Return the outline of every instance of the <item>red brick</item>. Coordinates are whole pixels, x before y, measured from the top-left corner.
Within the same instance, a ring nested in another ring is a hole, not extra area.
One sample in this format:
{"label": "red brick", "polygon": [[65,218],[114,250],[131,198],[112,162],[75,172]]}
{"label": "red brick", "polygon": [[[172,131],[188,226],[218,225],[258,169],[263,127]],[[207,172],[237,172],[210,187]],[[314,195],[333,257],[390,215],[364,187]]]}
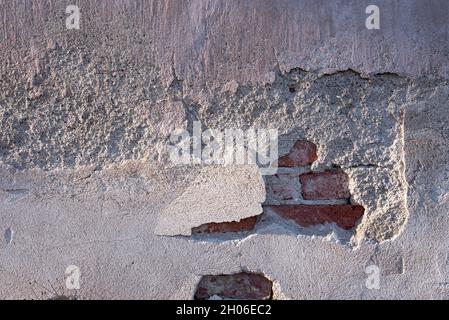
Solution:
{"label": "red brick", "polygon": [[317,154],[317,149],[316,145],[312,143],[307,141],[299,140],[292,147],[287,155],[283,156],[278,159],[278,167],[292,167],[309,165],[318,159]]}
{"label": "red brick", "polygon": [[204,234],[219,233],[234,232],[238,232],[249,231],[253,229],[257,221],[257,216],[246,218],[239,221],[226,222],[216,223],[210,223],[204,224],[198,227],[192,228],[192,234]]}
{"label": "red brick", "polygon": [[300,178],[302,193],[304,199],[311,200],[338,199],[351,197],[348,185],[349,181],[348,176],[344,172],[338,171],[334,172],[308,173],[300,176]]}
{"label": "red brick", "polygon": [[275,174],[277,175],[265,176],[267,194],[267,198],[271,199],[280,200],[285,200],[294,199],[299,197],[299,178],[298,174]]}
{"label": "red brick", "polygon": [[197,300],[205,300],[210,298],[215,295],[223,299],[233,299],[256,300],[267,300],[271,298],[272,294],[272,282],[262,275],[253,273],[241,272],[241,273],[226,275],[209,275],[203,276],[198,285],[194,298]]}
{"label": "red brick", "polygon": [[286,219],[292,220],[302,227],[309,227],[315,225],[335,222],[340,228],[348,230],[354,228],[358,220],[363,216],[364,210],[363,206],[357,205],[282,205],[278,206],[265,206],[280,216]]}

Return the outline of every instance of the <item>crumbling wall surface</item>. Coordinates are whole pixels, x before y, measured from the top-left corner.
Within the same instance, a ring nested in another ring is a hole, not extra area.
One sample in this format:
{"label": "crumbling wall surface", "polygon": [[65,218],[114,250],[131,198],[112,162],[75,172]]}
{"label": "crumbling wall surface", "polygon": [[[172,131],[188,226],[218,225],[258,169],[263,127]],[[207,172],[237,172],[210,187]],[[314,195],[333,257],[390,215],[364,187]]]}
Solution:
{"label": "crumbling wall surface", "polygon": [[[46,299],[64,296],[80,299],[158,299],[255,298],[265,299],[428,298],[447,299],[449,292],[448,204],[449,200],[448,57],[449,4],[445,1],[377,1],[382,17],[379,31],[365,29],[367,1],[122,1],[77,0],[80,11],[80,29],[66,29],[66,8],[71,1],[0,0],[1,73],[0,99],[0,298]],[[169,159],[170,134],[176,129],[192,130],[194,123],[201,123],[203,129],[277,129],[279,133],[279,170],[275,176],[264,176],[255,165],[178,165]],[[75,289],[67,284],[69,265],[79,269],[80,287]]]}

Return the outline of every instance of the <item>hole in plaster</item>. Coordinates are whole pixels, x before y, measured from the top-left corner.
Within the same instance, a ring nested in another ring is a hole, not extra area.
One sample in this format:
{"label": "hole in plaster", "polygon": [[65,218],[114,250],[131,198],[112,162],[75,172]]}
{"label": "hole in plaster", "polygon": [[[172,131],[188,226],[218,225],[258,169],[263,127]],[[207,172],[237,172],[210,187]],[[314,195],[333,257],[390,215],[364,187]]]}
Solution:
{"label": "hole in plaster", "polygon": [[274,224],[296,234],[326,236],[332,234],[337,238],[339,243],[348,243],[365,211],[363,206],[350,203],[349,178],[343,170],[333,167],[327,170],[315,172],[310,167],[318,158],[316,145],[310,141],[298,140],[292,146],[286,154],[278,158],[278,173],[271,176],[264,176],[266,199],[262,206],[263,210],[262,214],[237,221],[208,223],[192,228],[192,235],[196,238],[200,236],[222,241],[240,238],[254,232],[259,232],[263,229],[268,232],[270,224]]}
{"label": "hole in plaster", "polygon": [[272,299],[273,289],[273,282],[262,275],[258,273],[242,272],[234,274],[210,275],[206,275],[202,277],[197,287],[194,297],[195,300],[226,300],[230,299],[251,300],[268,300]]}

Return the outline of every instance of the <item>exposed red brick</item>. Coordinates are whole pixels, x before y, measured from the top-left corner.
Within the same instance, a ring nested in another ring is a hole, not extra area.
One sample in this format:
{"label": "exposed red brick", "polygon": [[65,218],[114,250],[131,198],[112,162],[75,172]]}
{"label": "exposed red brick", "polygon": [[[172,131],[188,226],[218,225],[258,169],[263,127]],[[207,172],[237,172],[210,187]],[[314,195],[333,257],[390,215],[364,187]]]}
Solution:
{"label": "exposed red brick", "polygon": [[280,200],[287,200],[297,198],[299,197],[299,178],[298,174],[275,174],[277,175],[266,176],[265,178],[267,194],[267,198],[271,199]]}
{"label": "exposed red brick", "polygon": [[257,221],[257,216],[246,218],[239,221],[226,222],[216,223],[207,223],[194,228],[192,228],[192,234],[202,234],[215,233],[238,232],[249,231],[253,229]]}
{"label": "exposed red brick", "polygon": [[267,300],[271,298],[272,292],[272,282],[262,275],[253,273],[241,272],[241,273],[226,275],[209,275],[203,276],[198,285],[194,298],[197,300],[205,300],[210,298],[215,295],[223,299],[234,299],[257,300]]}
{"label": "exposed red brick", "polygon": [[278,167],[290,167],[303,166],[311,164],[317,159],[317,149],[316,145],[308,141],[298,140],[292,147],[287,155],[283,156],[278,159]]}
{"label": "exposed red brick", "polygon": [[358,220],[363,216],[364,210],[363,206],[357,205],[281,205],[277,206],[266,206],[281,217],[295,221],[299,226],[308,227],[315,225],[335,222],[340,228],[348,230],[354,228]]}
{"label": "exposed red brick", "polygon": [[313,173],[309,173],[301,175],[300,178],[302,193],[304,199],[313,200],[333,199],[348,198],[350,197],[350,193],[348,185],[349,181],[348,177],[343,171],[327,171],[329,172]]}

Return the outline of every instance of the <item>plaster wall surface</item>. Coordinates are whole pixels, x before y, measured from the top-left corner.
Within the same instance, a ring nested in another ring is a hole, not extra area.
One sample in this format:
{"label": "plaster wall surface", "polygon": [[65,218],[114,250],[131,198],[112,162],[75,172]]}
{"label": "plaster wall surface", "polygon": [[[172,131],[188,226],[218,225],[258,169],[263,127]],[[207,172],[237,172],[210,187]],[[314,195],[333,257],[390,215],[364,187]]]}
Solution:
{"label": "plaster wall surface", "polygon": [[[449,295],[449,155],[448,56],[449,4],[445,1],[377,1],[381,14],[381,30],[366,30],[365,25],[367,1],[109,1],[77,0],[81,15],[80,30],[67,30],[65,24],[68,1],[0,0],[0,228],[3,235],[0,245],[0,298],[48,299],[60,294],[85,299],[192,299],[201,276],[249,271],[263,274],[274,283],[274,299],[414,299],[447,299]],[[318,159],[309,169],[339,168],[349,176],[350,203],[364,205],[365,213],[357,228],[348,235],[332,225],[307,231],[285,224],[266,221],[244,236],[192,237],[191,229],[207,222],[234,221],[261,214],[266,195],[263,176],[254,166],[176,166],[168,157],[169,136],[175,128],[192,129],[193,121],[200,121],[204,128],[279,129],[279,154],[286,154],[298,139],[310,140],[318,147]],[[80,290],[68,290],[65,286],[65,269],[72,264],[81,269]],[[368,289],[365,268],[376,264],[381,272],[379,289]]]}

